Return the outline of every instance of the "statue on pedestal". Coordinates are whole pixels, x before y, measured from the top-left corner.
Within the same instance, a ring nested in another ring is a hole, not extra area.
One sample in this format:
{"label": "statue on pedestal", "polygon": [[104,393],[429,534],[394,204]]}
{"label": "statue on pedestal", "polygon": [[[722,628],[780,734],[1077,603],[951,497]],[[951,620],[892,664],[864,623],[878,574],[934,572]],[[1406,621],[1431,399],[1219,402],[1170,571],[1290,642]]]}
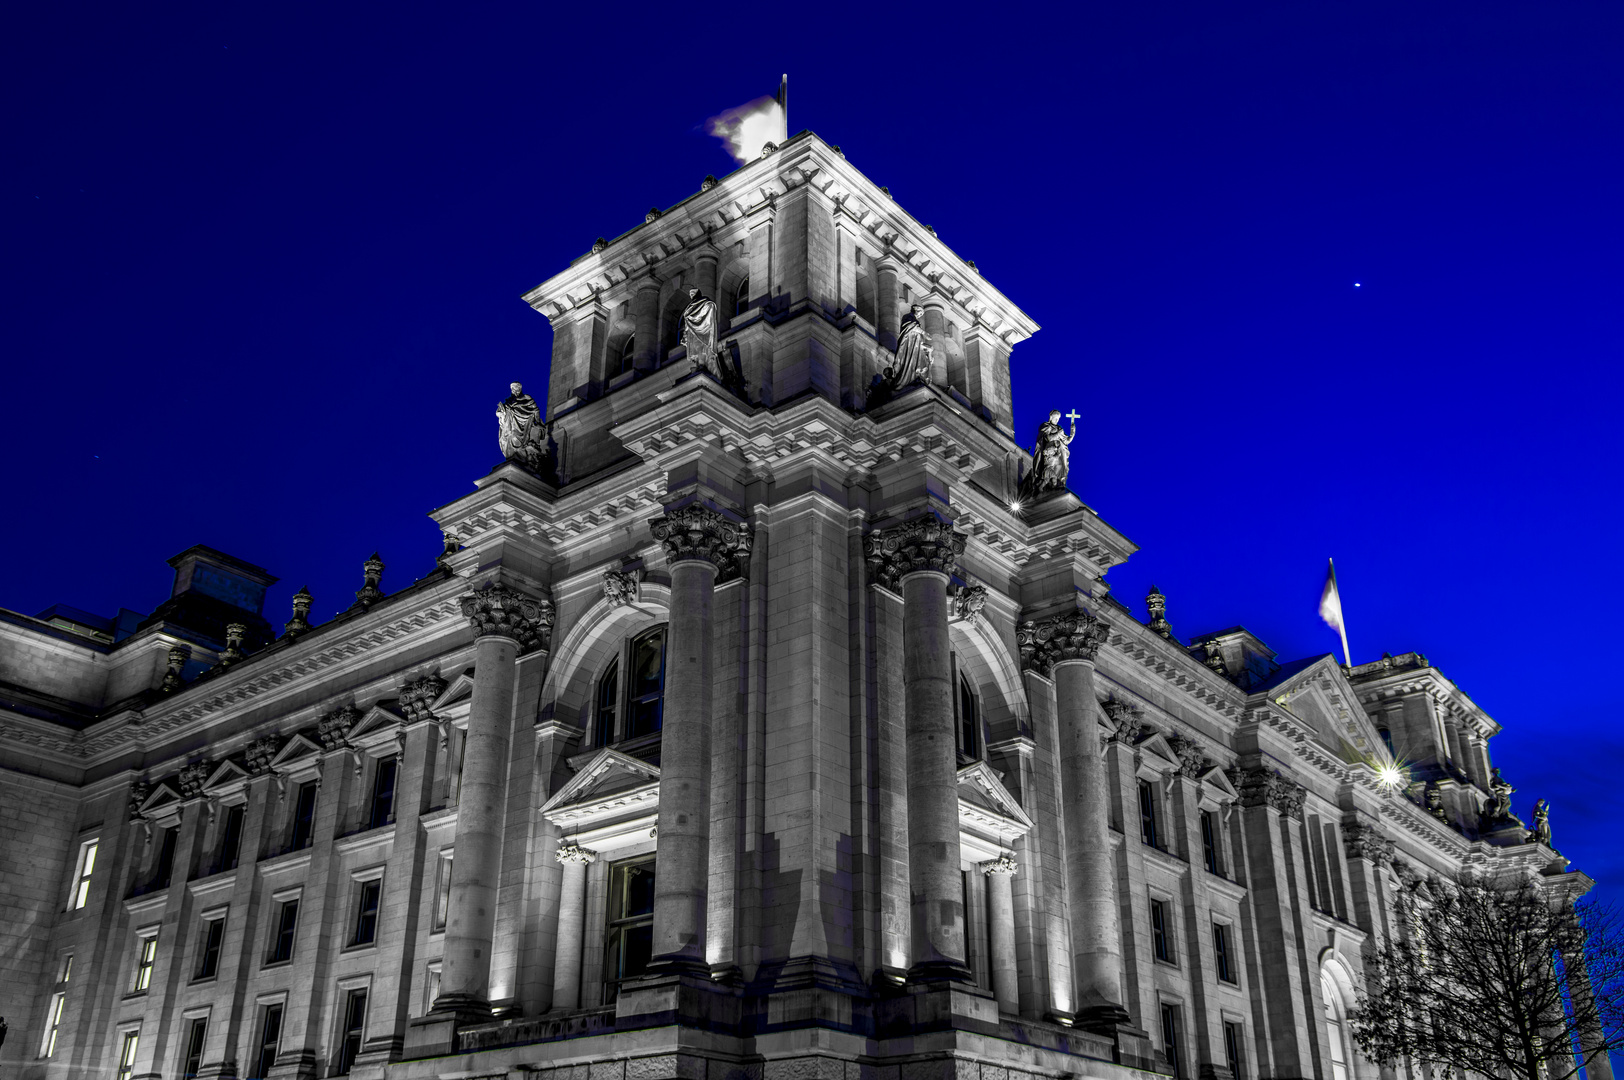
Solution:
{"label": "statue on pedestal", "polygon": [[1534,826],[1526,840],[1527,843],[1542,843],[1553,850],[1549,820],[1549,807],[1547,801],[1543,799],[1538,799],[1533,810]]}
{"label": "statue on pedestal", "polygon": [[867,391],[867,407],[874,408],[889,400],[898,392],[911,386],[928,383],[934,353],[922,324],[923,308],[916,304],[901,318],[894,363],[885,366],[882,373],[875,376]]}
{"label": "statue on pedestal", "polygon": [[1037,441],[1032,452],[1033,458],[1031,470],[1021,482],[1019,493],[1022,499],[1037,498],[1050,491],[1065,490],[1069,471],[1069,446],[1077,434],[1075,424],[1080,415],[1074,410],[1067,415],[1071,422],[1070,434],[1063,432],[1060,426],[1061,412],[1051,409],[1048,420],[1040,425]]}
{"label": "statue on pedestal", "polygon": [[1500,768],[1496,766],[1492,770],[1489,786],[1491,794],[1485,804],[1482,815],[1485,821],[1491,824],[1505,823],[1511,821],[1511,795],[1515,790],[1510,783],[1503,778]]}
{"label": "statue on pedestal", "polygon": [[716,358],[718,330],[717,308],[715,303],[696,288],[689,288],[690,302],[682,313],[681,342],[685,347],[688,359],[695,369],[715,374],[712,364]]}
{"label": "statue on pedestal", "polygon": [[498,405],[496,413],[499,423],[499,445],[505,459],[515,462],[533,472],[544,473],[549,465],[549,452],[550,424],[543,419],[541,409],[532,397],[523,393],[521,383],[510,383],[511,395]]}

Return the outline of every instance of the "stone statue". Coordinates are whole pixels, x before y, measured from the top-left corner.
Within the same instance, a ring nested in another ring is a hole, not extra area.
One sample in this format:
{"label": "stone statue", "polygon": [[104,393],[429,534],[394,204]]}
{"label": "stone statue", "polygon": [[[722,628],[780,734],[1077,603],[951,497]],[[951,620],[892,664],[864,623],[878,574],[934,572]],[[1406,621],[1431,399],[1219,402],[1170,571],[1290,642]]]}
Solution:
{"label": "stone statue", "polygon": [[1496,766],[1492,770],[1490,782],[1490,795],[1484,806],[1483,817],[1490,824],[1510,821],[1511,815],[1511,795],[1516,789],[1503,778],[1500,767]]}
{"label": "stone statue", "polygon": [[922,324],[923,308],[915,303],[908,313],[902,317],[897,340],[896,361],[893,371],[888,377],[893,389],[901,389],[928,380],[934,354]]}
{"label": "stone statue", "polygon": [[715,374],[715,370],[712,366],[717,354],[718,321],[716,304],[696,288],[689,288],[690,302],[682,313],[681,342],[686,348],[688,358],[695,370],[702,370]]}
{"label": "stone statue", "polygon": [[1032,468],[1021,483],[1020,494],[1023,499],[1040,497],[1047,492],[1065,489],[1069,472],[1069,446],[1076,435],[1075,422],[1079,417],[1075,410],[1068,415],[1072,422],[1070,434],[1063,432],[1060,426],[1061,414],[1058,410],[1051,410],[1048,420],[1040,426],[1033,452]]}
{"label": "stone statue", "polygon": [[522,393],[522,384],[515,382],[510,384],[511,395],[498,405],[496,413],[499,423],[499,445],[505,459],[514,461],[533,472],[542,473],[548,464],[549,450],[550,424],[544,420],[539,406],[531,396]]}
{"label": "stone statue", "polygon": [[1547,801],[1543,799],[1538,799],[1533,810],[1534,825],[1530,834],[1527,838],[1527,843],[1542,843],[1553,850],[1549,820],[1549,809]]}

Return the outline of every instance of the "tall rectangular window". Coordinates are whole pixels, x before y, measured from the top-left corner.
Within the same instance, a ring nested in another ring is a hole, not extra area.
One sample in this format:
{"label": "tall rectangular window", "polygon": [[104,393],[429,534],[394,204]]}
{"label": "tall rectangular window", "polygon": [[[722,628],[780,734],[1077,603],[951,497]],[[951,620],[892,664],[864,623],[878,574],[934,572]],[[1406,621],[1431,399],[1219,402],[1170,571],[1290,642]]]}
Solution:
{"label": "tall rectangular window", "polygon": [[1160,846],[1157,830],[1155,792],[1151,783],[1142,779],[1138,783],[1141,823],[1142,842],[1155,848]]}
{"label": "tall rectangular window", "polygon": [[224,917],[207,920],[204,924],[197,968],[194,977],[198,979],[212,978],[217,974],[224,929]]}
{"label": "tall rectangular window", "polygon": [[1164,1049],[1172,1068],[1174,1080],[1184,1080],[1187,1074],[1184,1067],[1182,1047],[1179,1037],[1181,1024],[1180,1009],[1173,1005],[1163,1004],[1160,1008]]}
{"label": "tall rectangular window", "polygon": [[958,740],[957,751],[966,758],[974,759],[980,757],[980,720],[979,703],[974,689],[969,679],[961,673],[958,679]]}
{"label": "tall rectangular window", "polygon": [[250,1080],[264,1080],[276,1060],[278,1054],[283,1011],[283,1004],[277,1003],[263,1006],[260,1023],[260,1036],[255,1058],[256,1066]]}
{"label": "tall rectangular window", "polygon": [[437,961],[427,966],[426,970],[424,1012],[426,1014],[431,1011],[440,991],[442,970],[441,963]]}
{"label": "tall rectangular window", "polygon": [[1223,982],[1232,983],[1236,981],[1233,974],[1230,956],[1228,926],[1214,922],[1212,929],[1213,944],[1217,976]]}
{"label": "tall rectangular window", "polygon": [[70,905],[71,910],[83,909],[88,901],[88,894],[100,841],[92,839],[81,844],[75,883]]}
{"label": "tall rectangular window", "polygon": [[47,1023],[39,1056],[47,1058],[54,1056],[60,1025],[65,1007],[66,991],[58,991],[52,996],[47,1017]]}
{"label": "tall rectangular window", "polygon": [[167,888],[171,884],[174,859],[178,837],[178,826],[162,829],[159,851],[153,874],[152,884],[155,889]]}
{"label": "tall rectangular window", "polygon": [[440,855],[434,905],[433,929],[437,931],[445,929],[447,923],[453,861],[453,854],[443,850]]}
{"label": "tall rectangular window", "polygon": [[1201,811],[1200,819],[1204,866],[1209,873],[1221,875],[1215,816],[1214,811]]}
{"label": "tall rectangular window", "polygon": [[381,827],[393,821],[395,789],[398,767],[398,756],[389,756],[379,760],[377,764],[370,807],[369,828]]}
{"label": "tall rectangular window", "polygon": [[290,850],[300,850],[309,846],[313,840],[315,808],[318,786],[315,781],[308,781],[299,786],[295,805]]}
{"label": "tall rectangular window", "polygon": [[344,1028],[342,1032],[339,1058],[334,1075],[341,1075],[349,1073],[362,1046],[368,993],[366,989],[350,990],[346,999],[344,1013]]}
{"label": "tall rectangular window", "polygon": [[293,954],[294,942],[298,914],[299,900],[295,898],[282,902],[278,914],[270,952],[267,959],[268,963],[276,963],[290,960]]}
{"label": "tall rectangular window", "polygon": [[1172,942],[1170,917],[1167,902],[1152,899],[1150,908],[1154,954],[1157,959],[1173,963],[1174,958]]}
{"label": "tall rectangular window", "polygon": [[599,680],[595,713],[593,738],[595,747],[609,746],[616,738],[616,718],[619,702],[619,662],[617,658],[612,660]]}
{"label": "tall rectangular window", "polygon": [[155,963],[157,936],[155,932],[138,940],[138,950],[132,989],[134,993],[144,992],[149,988]]}
{"label": "tall rectangular window", "polygon": [[631,645],[625,738],[635,738],[656,733],[662,729],[666,630],[662,627],[644,634],[633,641]]}
{"label": "tall rectangular window", "polygon": [[139,1039],[139,1030],[131,1030],[123,1033],[120,1045],[120,1049],[116,1073],[116,1080],[130,1080],[133,1071]]}
{"label": "tall rectangular window", "polygon": [[375,942],[381,891],[381,879],[376,878],[359,883],[357,912],[352,945],[368,944]]}
{"label": "tall rectangular window", "polygon": [[1226,1021],[1223,1025],[1224,1033],[1224,1046],[1226,1061],[1234,1080],[1245,1080],[1243,1068],[1242,1049],[1242,1033],[1240,1024]]}
{"label": "tall rectangular window", "polygon": [[652,955],[652,923],[655,871],[655,861],[618,864],[610,868],[607,913],[604,1001],[615,1001],[621,981],[643,974]]}
{"label": "tall rectangular window", "polygon": [[223,825],[219,854],[215,866],[215,873],[235,869],[239,864],[245,809],[243,805],[239,804],[228,807]]}
{"label": "tall rectangular window", "polygon": [[190,1020],[188,1028],[185,1056],[183,1064],[183,1080],[194,1080],[200,1074],[206,1039],[207,1025],[207,1017],[198,1017]]}

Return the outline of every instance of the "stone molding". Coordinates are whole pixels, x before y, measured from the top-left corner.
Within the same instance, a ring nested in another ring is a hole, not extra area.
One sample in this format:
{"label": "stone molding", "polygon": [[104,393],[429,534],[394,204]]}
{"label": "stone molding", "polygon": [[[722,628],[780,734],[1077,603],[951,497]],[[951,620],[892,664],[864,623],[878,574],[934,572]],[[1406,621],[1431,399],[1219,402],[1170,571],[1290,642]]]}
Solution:
{"label": "stone molding", "polygon": [[873,530],[864,537],[865,558],[874,579],[884,588],[901,595],[900,581],[909,574],[919,572],[935,572],[951,577],[968,539],[933,514],[926,514],[903,522],[890,528]]}
{"label": "stone molding", "polygon": [[979,868],[983,874],[988,876],[996,874],[1009,876],[1016,873],[1019,865],[1017,861],[1011,854],[1003,853],[995,859],[980,864]]}
{"label": "stone molding", "polygon": [[1094,661],[1099,649],[1107,640],[1109,625],[1084,610],[1039,621],[1025,621],[1015,629],[1023,670],[1030,670],[1047,677],[1055,664],[1067,661]]}
{"label": "stone molding", "polygon": [[1249,769],[1235,769],[1230,771],[1230,778],[1238,793],[1241,805],[1245,807],[1268,806],[1299,821],[1303,820],[1303,805],[1307,789],[1267,768],[1256,767]]}
{"label": "stone molding", "polygon": [[703,561],[717,567],[719,582],[743,575],[752,539],[750,527],[731,520],[718,511],[694,502],[650,521],[650,533],[664,548],[668,562]]}
{"label": "stone molding", "polygon": [[1391,865],[1394,859],[1395,843],[1379,829],[1369,824],[1357,822],[1344,827],[1343,832],[1346,851],[1350,858],[1366,858],[1379,865]]}
{"label": "stone molding", "polygon": [[460,598],[461,613],[474,623],[476,639],[489,636],[505,637],[516,642],[522,652],[547,646],[554,621],[553,605],[548,601],[533,598],[510,587],[491,582],[481,589]]}

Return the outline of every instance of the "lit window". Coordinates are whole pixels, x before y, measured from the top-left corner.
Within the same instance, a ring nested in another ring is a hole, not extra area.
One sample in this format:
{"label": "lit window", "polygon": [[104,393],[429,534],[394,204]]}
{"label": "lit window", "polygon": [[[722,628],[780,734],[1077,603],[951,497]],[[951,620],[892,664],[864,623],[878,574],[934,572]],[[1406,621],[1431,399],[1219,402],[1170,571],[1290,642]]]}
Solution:
{"label": "lit window", "polygon": [[368,993],[366,989],[349,990],[344,1011],[344,1026],[341,1037],[340,1053],[335,1075],[341,1075],[349,1073],[362,1046]]}
{"label": "lit window", "polygon": [[141,937],[138,942],[138,953],[132,989],[134,993],[144,992],[149,988],[155,963],[157,936],[155,932],[147,936]]}
{"label": "lit window", "polygon": [[393,805],[398,767],[398,759],[395,755],[378,760],[375,773],[368,828],[377,828],[392,822],[394,813]]}
{"label": "lit window", "polygon": [[605,969],[605,1002],[613,1001],[623,980],[642,974],[652,955],[652,922],[655,875],[655,862],[649,860],[635,863],[621,863],[610,868]]}
{"label": "lit window", "polygon": [[53,994],[48,1013],[48,1020],[41,1047],[40,1056],[48,1058],[54,1055],[60,1026],[65,1006],[66,992],[59,991]]}
{"label": "lit window", "polygon": [[1156,959],[1170,962],[1174,962],[1170,915],[1167,902],[1152,899],[1150,911],[1153,937],[1153,948]]}
{"label": "lit window", "polygon": [[1242,1050],[1242,1033],[1240,1023],[1224,1022],[1224,1045],[1227,1063],[1234,1080],[1244,1080]]}
{"label": "lit window", "polygon": [[1228,927],[1215,923],[1212,928],[1216,972],[1219,979],[1226,983],[1235,983],[1230,957]]}
{"label": "lit window", "polygon": [[1160,846],[1157,829],[1155,794],[1152,784],[1142,779],[1138,783],[1141,820],[1142,842],[1155,848]]}
{"label": "lit window", "polygon": [[295,898],[283,902],[280,906],[271,948],[267,963],[277,963],[287,961],[292,957],[297,923],[299,900]]}
{"label": "lit window", "polygon": [[116,1076],[116,1080],[130,1080],[133,1070],[139,1038],[139,1030],[125,1031],[121,1043]]}
{"label": "lit window", "polygon": [[354,936],[351,944],[357,945],[374,943],[376,936],[381,890],[381,879],[374,878],[360,883]]}
{"label": "lit window", "polygon": [[1322,976],[1322,990],[1325,1006],[1325,1017],[1331,1061],[1331,1080],[1348,1080],[1348,1056],[1345,1022],[1340,992],[1329,976]]}
{"label": "lit window", "polygon": [[212,978],[217,975],[224,928],[224,918],[209,919],[205,922],[198,964],[195,979]]}
{"label": "lit window", "polygon": [[186,1051],[183,1069],[183,1080],[194,1080],[200,1074],[206,1039],[207,1025],[207,1017],[198,1017],[191,1020],[189,1025]]}
{"label": "lit window", "polygon": [[264,1080],[272,1066],[275,1065],[278,1053],[283,1012],[283,1005],[279,1003],[264,1006],[261,1016],[259,1045],[256,1057],[256,1068],[250,1080]]}
{"label": "lit window", "polygon": [[88,899],[88,894],[99,845],[99,840],[89,840],[80,846],[79,865],[70,909],[77,910],[85,907]]}
{"label": "lit window", "polygon": [[445,930],[448,916],[453,862],[453,852],[442,850],[439,861],[439,870],[435,898],[433,930]]}

